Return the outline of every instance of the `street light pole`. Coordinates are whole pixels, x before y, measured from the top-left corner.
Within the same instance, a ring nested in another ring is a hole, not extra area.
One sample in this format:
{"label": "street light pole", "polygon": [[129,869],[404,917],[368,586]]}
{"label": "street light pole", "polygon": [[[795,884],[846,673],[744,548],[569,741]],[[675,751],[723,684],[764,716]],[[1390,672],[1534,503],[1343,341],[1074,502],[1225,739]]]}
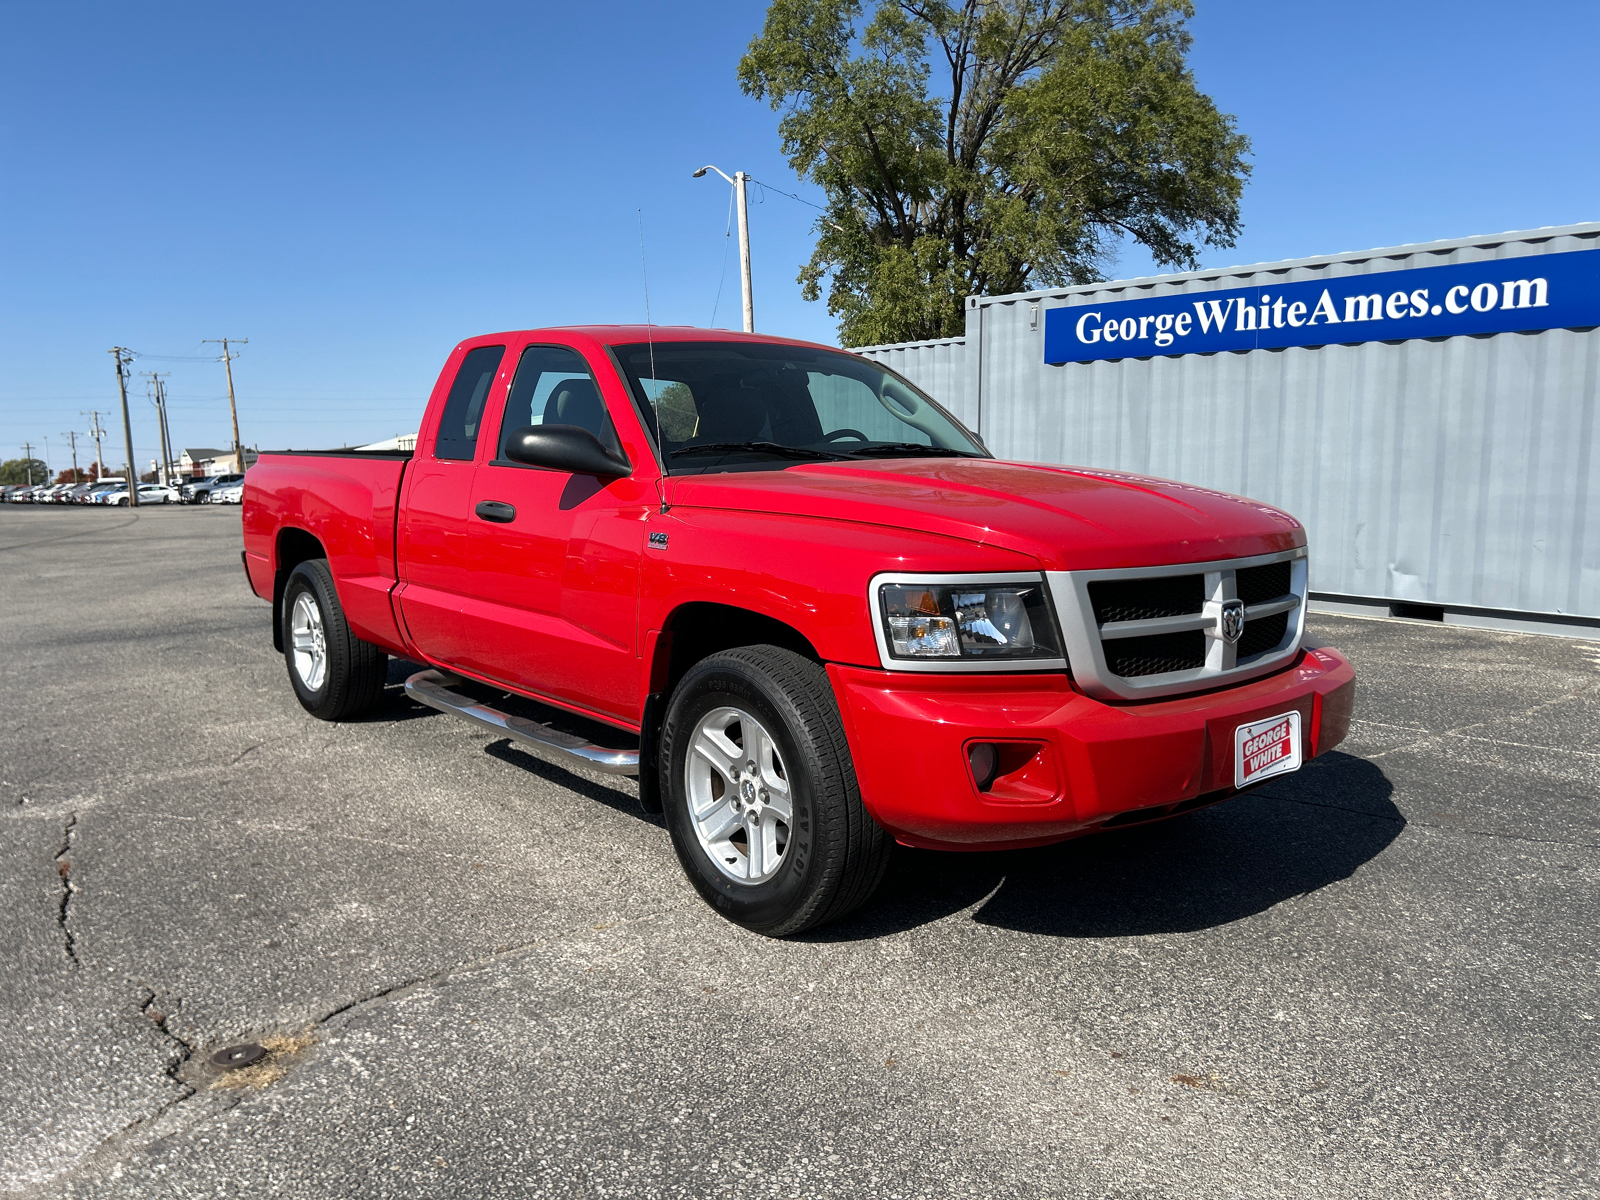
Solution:
{"label": "street light pole", "polygon": [[715,166],[707,165],[694,172],[692,177],[699,178],[711,170],[723,178],[736,189],[739,231],[739,240],[743,309],[743,327],[745,332],[754,332],[753,315],[753,298],[747,200],[747,184],[750,178],[744,171],[737,171],[732,178]]}

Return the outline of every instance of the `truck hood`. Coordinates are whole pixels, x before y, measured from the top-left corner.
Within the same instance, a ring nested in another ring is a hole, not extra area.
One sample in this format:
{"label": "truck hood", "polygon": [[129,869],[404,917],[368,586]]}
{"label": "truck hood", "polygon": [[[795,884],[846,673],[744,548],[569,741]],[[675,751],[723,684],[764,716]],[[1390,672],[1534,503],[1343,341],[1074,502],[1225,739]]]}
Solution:
{"label": "truck hood", "polygon": [[977,459],[937,458],[806,464],[781,469],[674,476],[665,482],[672,505],[817,518],[924,531],[1025,553],[1056,570],[1105,569],[1215,560],[1281,551],[1305,544],[1304,530],[1291,516],[1269,505],[1182,483],[1111,471]]}

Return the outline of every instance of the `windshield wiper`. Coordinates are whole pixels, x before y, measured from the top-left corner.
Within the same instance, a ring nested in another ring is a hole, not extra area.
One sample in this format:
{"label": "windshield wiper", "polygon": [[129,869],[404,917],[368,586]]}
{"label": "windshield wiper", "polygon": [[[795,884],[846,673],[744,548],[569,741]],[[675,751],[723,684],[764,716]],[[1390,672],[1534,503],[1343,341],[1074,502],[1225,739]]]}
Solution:
{"label": "windshield wiper", "polygon": [[845,455],[815,450],[803,447],[786,446],[770,441],[708,443],[683,446],[670,451],[670,456],[675,458],[681,455],[709,453],[724,454],[745,451],[769,454],[775,456],[806,460],[829,461],[840,461]]}
{"label": "windshield wiper", "polygon": [[886,442],[870,444],[848,452],[850,457],[932,456],[979,457],[976,453],[947,447],[926,445],[908,442]]}

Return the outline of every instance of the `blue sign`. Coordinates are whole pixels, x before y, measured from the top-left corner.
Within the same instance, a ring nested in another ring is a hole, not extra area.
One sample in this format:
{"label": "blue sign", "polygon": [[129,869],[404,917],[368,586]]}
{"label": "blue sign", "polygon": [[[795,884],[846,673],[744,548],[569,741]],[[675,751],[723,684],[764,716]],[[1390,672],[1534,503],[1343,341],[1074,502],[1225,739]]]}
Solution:
{"label": "blue sign", "polygon": [[1427,338],[1600,325],[1600,253],[1600,249],[1556,253],[1145,298],[1069,305],[1045,309],[1045,362],[1055,364],[1136,357]]}

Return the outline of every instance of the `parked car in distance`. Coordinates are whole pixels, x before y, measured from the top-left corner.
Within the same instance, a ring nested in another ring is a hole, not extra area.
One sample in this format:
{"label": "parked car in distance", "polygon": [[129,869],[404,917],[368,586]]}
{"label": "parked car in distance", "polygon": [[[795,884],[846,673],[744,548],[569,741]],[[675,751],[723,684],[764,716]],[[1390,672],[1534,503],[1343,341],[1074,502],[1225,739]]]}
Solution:
{"label": "parked car in distance", "polygon": [[[180,495],[173,490],[159,485],[140,485],[138,495],[140,505],[164,504],[180,502]],[[103,502],[115,506],[126,506],[129,502],[129,492],[124,488],[106,495]]]}
{"label": "parked car in distance", "polygon": [[186,502],[197,503],[210,503],[215,489],[243,481],[244,475],[237,473],[207,477],[185,485],[183,495]]}
{"label": "parked car in distance", "polygon": [[244,486],[242,481],[211,489],[209,504],[241,504]]}
{"label": "parked car in distance", "polygon": [[98,482],[79,499],[82,503],[98,504],[103,503],[108,495],[125,491],[126,485],[122,479],[108,479]]}
{"label": "parked car in distance", "polygon": [[[254,593],[272,603],[273,635],[299,703],[321,720],[349,719],[382,703],[389,654],[429,664],[406,680],[407,695],[575,769],[638,776],[641,804],[663,814],[680,863],[697,891],[723,916],[767,935],[789,935],[845,914],[874,892],[895,843],[944,850],[1021,848],[1177,816],[1277,780],[1343,741],[1351,719],[1356,674],[1337,650],[1303,644],[1309,554],[1304,527],[1281,509],[1189,485],[1112,471],[998,461],[937,402],[879,363],[831,348],[728,331],[610,326],[509,332],[471,338],[452,350],[429,400],[414,452],[266,452],[248,474],[243,511],[244,566]],[[509,693],[613,727],[584,736],[518,714]]]}

